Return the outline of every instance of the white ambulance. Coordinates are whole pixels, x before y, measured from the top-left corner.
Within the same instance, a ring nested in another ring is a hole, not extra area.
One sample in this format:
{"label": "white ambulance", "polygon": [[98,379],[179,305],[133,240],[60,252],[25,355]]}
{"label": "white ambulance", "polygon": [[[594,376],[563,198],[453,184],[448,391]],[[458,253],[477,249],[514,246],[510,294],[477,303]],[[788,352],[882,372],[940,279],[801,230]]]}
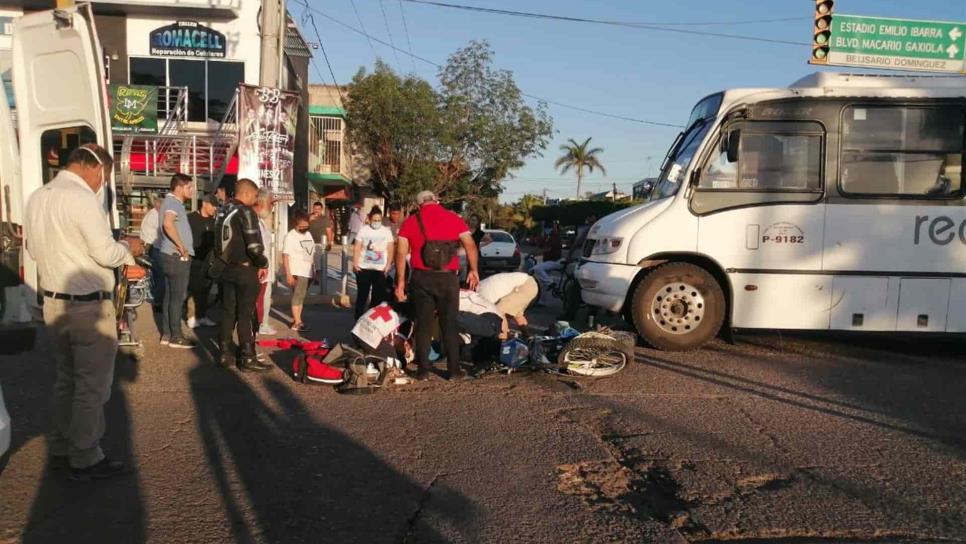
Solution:
{"label": "white ambulance", "polygon": [[820,73],[805,78],[784,89],[733,89],[706,97],[695,106],[684,130],[670,148],[657,185],[644,204],[607,216],[591,228],[577,276],[585,303],[625,314],[648,344],[667,351],[697,348],[726,328],[966,333],[966,200],[964,196],[963,161],[966,150],[966,77],[891,76]]}
{"label": "white ambulance", "polygon": [[[80,4],[74,8],[35,12],[16,19],[13,34],[12,65],[15,106],[15,117],[4,97],[0,96],[0,290],[0,353],[9,353],[31,348],[33,334],[30,322],[36,320],[39,306],[37,268],[24,247],[22,236],[25,206],[32,192],[53,178],[72,149],[84,143],[96,143],[111,149],[111,131],[107,111],[107,98],[103,54],[95,33],[90,4]],[[118,221],[113,175],[103,195],[105,210],[116,229]]]}

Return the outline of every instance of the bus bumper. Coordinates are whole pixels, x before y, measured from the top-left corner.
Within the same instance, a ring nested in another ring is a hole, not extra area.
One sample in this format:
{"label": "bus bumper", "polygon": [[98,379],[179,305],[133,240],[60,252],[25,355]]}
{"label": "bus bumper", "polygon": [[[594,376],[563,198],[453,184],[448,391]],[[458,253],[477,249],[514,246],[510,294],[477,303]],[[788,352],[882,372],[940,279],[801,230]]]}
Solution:
{"label": "bus bumper", "polygon": [[576,273],[576,277],[581,287],[581,292],[584,303],[614,312],[620,312],[623,307],[633,280],[641,269],[639,266],[586,261],[581,264]]}

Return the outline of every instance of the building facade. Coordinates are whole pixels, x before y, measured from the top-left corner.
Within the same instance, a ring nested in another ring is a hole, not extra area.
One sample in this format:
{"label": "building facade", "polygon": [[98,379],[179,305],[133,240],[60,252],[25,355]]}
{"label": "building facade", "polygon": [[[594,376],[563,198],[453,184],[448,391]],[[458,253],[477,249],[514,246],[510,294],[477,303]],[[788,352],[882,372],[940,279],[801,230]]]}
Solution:
{"label": "building facade", "polygon": [[[172,173],[180,172],[195,176],[201,191],[225,185],[230,191],[237,173],[238,122],[235,101],[239,84],[259,85],[261,42],[259,0],[138,0],[134,3],[115,0],[94,0],[92,4],[106,71],[105,78],[109,84],[150,86],[157,89],[157,128],[147,133],[114,132],[114,151],[122,223],[129,232],[137,231],[139,215],[147,208],[147,194],[164,190]],[[282,88],[299,93],[301,100],[296,126],[293,165],[296,205],[306,206],[308,186],[308,66],[312,51],[288,16],[281,75]],[[17,2],[0,0],[0,71],[9,91],[12,23],[21,13],[52,8],[53,2],[29,0]],[[84,140],[84,134],[51,136],[51,157],[63,154]]]}

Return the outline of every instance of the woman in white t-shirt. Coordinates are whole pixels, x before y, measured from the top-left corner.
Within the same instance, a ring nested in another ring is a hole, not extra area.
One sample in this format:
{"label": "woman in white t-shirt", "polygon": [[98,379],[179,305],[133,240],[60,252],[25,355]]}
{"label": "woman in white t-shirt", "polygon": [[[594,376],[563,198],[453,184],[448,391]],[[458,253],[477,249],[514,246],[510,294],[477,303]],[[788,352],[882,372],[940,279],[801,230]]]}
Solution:
{"label": "woman in white t-shirt", "polygon": [[314,239],[309,231],[309,216],[303,212],[298,212],[295,217],[295,228],[286,234],[283,245],[283,262],[287,283],[293,290],[291,305],[293,319],[292,330],[297,331],[304,331],[308,329],[302,320],[302,311],[309,282],[313,275],[315,244]]}
{"label": "woman in white t-shirt", "polygon": [[382,212],[378,206],[374,206],[368,216],[369,222],[360,229],[354,241],[353,266],[356,278],[357,292],[355,314],[356,320],[369,309],[389,300],[389,286],[386,275],[393,260],[394,246],[392,230],[382,223]]}

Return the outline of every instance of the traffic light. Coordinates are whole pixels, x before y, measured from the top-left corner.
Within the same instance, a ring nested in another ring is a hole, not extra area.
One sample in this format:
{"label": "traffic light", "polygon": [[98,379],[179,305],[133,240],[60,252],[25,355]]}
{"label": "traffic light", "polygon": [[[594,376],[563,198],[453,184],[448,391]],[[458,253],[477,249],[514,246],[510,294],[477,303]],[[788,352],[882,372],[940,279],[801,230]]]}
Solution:
{"label": "traffic light", "polygon": [[814,64],[826,64],[829,51],[834,0],[815,0],[815,17],[813,33],[812,53],[810,62]]}

